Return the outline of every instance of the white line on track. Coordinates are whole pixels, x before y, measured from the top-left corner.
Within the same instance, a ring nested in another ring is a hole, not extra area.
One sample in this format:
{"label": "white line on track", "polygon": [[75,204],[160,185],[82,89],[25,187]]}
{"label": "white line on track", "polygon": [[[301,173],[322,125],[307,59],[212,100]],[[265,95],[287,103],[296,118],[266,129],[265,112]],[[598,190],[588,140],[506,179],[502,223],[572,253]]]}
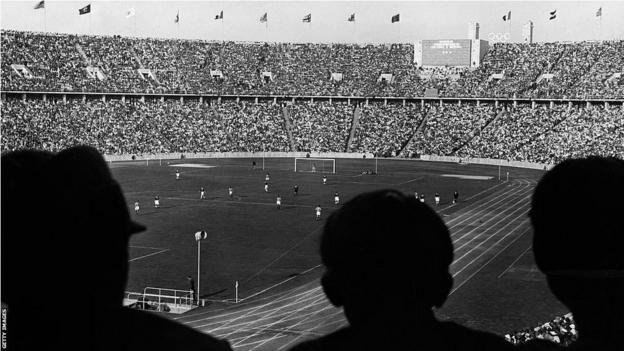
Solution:
{"label": "white line on track", "polygon": [[529,251],[530,248],[531,250],[532,245],[529,245],[512,263],[496,278],[501,278],[513,265],[519,261],[521,257]]}
{"label": "white line on track", "polygon": [[158,254],[159,254],[170,250],[168,249],[164,249],[162,250],[148,254],[141,256],[135,258],[129,259],[129,262],[132,262],[141,259]]}
{"label": "white line on track", "polygon": [[[474,272],[466,279],[456,287],[449,293],[449,297],[451,295],[460,288],[466,283],[475,275],[479,272],[496,258],[499,254],[503,252],[525,234],[529,229],[530,228],[526,228],[525,230],[512,241],[505,246],[505,247],[501,249],[483,265],[476,271]],[[488,252],[491,247],[490,248],[483,253]]]}

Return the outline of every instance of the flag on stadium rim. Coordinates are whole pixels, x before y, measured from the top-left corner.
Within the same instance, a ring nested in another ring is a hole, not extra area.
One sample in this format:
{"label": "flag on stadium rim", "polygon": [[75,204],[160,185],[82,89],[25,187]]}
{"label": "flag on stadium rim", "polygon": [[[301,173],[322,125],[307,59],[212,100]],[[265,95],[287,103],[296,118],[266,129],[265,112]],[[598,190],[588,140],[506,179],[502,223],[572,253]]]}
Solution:
{"label": "flag on stadium rim", "polygon": [[303,17],[302,21],[305,22],[310,23],[311,21],[311,13]]}
{"label": "flag on stadium rim", "polygon": [[174,23],[179,23],[179,9],[174,20]]}
{"label": "flag on stadium rim", "polygon": [[215,20],[223,19],[223,10],[221,10],[219,14],[215,16]]}
{"label": "flag on stadium rim", "polygon": [[91,12],[91,4],[89,4],[85,6],[84,7],[79,9],[79,15],[82,15],[87,14]]}
{"label": "flag on stadium rim", "polygon": [[597,11],[596,13],[596,17],[601,17],[602,15],[602,9],[601,6]]}
{"label": "flag on stadium rim", "polygon": [[391,21],[391,23],[399,22],[400,20],[400,14],[395,14],[397,15],[392,16]]}
{"label": "flag on stadium rim", "polygon": [[503,21],[511,20],[511,11],[509,11],[508,14],[503,16]]}
{"label": "flag on stadium rim", "polygon": [[263,23],[267,22],[268,20],[268,13],[265,12],[260,18],[260,22]]}
{"label": "flag on stadium rim", "polygon": [[36,4],[34,8],[35,10],[38,9],[45,8],[45,2],[46,1],[42,0],[40,1]]}
{"label": "flag on stadium rim", "polygon": [[134,7],[128,10],[126,14],[126,18],[129,18],[135,16],[135,11]]}
{"label": "flag on stadium rim", "polygon": [[555,11],[550,12],[550,16],[549,20],[551,20],[555,19],[557,15],[556,14],[557,10],[553,10]]}
{"label": "flag on stadium rim", "polygon": [[348,19],[349,22],[355,22],[355,13],[354,13],[350,15]]}

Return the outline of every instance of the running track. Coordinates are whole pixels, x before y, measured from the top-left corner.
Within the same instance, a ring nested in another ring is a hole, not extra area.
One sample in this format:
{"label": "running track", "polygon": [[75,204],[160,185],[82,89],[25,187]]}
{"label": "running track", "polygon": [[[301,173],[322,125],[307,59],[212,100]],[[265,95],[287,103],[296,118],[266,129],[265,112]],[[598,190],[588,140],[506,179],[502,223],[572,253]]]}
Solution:
{"label": "running track", "polygon": [[[326,334],[347,324],[341,309],[334,308],[325,297],[318,280],[288,291],[241,304],[236,309],[225,312],[198,312],[175,318],[180,322],[202,331],[218,337],[227,339],[235,350],[285,350],[308,338]],[[530,197],[536,181],[517,179],[511,183],[503,185],[498,191],[477,200],[473,204],[445,218],[446,223],[450,230],[454,244],[455,256],[451,269],[455,282],[451,294],[460,289],[501,253],[529,231],[528,214],[530,203]]]}

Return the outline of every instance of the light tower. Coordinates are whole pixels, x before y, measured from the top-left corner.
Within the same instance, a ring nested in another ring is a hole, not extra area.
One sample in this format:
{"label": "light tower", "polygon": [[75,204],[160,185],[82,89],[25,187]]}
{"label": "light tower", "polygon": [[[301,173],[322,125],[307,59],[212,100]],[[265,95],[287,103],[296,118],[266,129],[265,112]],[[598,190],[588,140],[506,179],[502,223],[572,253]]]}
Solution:
{"label": "light tower", "polygon": [[474,40],[478,40],[479,38],[479,23],[477,22],[469,22],[468,25],[468,39]]}
{"label": "light tower", "polygon": [[194,237],[198,245],[197,248],[198,249],[197,254],[197,293],[196,291],[197,299],[198,303],[199,303],[200,291],[200,266],[201,242],[207,238],[207,232],[203,230],[195,233]]}
{"label": "light tower", "polygon": [[532,44],[533,40],[533,30],[534,26],[532,21],[528,21],[527,23],[523,25],[522,32],[522,36],[524,44],[525,43]]}

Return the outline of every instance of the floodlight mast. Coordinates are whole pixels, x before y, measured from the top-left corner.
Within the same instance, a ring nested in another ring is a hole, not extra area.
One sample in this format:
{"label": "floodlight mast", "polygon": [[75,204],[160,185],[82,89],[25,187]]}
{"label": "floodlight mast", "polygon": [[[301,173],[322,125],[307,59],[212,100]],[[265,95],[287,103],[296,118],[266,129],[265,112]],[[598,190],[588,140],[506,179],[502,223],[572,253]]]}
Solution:
{"label": "floodlight mast", "polygon": [[206,239],[207,237],[207,232],[202,230],[195,233],[195,241],[196,239],[198,245],[197,248],[197,280],[196,299],[199,305],[200,287],[200,276],[201,268],[200,264],[201,260],[201,241]]}

